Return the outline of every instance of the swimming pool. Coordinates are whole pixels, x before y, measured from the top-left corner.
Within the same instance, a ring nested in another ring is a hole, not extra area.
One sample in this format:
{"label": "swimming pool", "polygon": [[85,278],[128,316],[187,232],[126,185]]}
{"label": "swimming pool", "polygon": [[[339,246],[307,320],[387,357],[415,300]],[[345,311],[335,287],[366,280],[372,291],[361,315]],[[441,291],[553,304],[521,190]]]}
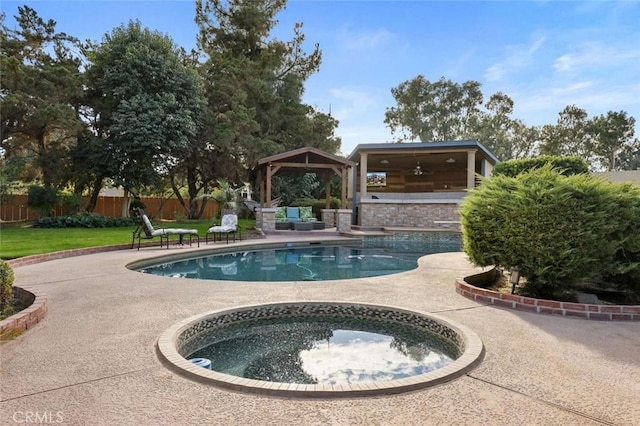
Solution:
{"label": "swimming pool", "polygon": [[230,253],[212,254],[180,260],[174,260],[144,267],[138,270],[145,273],[177,278],[184,278],[241,281],[313,281],[361,278],[399,273],[416,268],[418,259],[426,254],[459,251],[461,246],[460,233],[439,233],[399,234],[385,236],[367,237],[358,242],[326,245],[317,243],[301,246],[285,245],[274,248],[252,248]]}

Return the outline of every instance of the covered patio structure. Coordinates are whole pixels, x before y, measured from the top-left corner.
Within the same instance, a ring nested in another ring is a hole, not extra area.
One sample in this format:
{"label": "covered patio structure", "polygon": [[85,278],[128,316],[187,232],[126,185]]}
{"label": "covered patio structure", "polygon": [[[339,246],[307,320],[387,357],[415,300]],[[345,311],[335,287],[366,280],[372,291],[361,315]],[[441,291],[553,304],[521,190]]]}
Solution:
{"label": "covered patio structure", "polygon": [[477,184],[477,177],[490,175],[494,165],[500,160],[477,140],[463,140],[458,141],[407,143],[379,143],[358,145],[347,159],[357,163],[349,177],[352,207],[356,214],[356,224],[363,228],[383,228],[394,227],[417,228],[459,228],[459,207],[467,192]]}
{"label": "covered patio structure", "polygon": [[[256,211],[257,227],[265,233],[273,232],[275,228],[275,216],[276,208],[272,208],[272,177],[282,169],[294,169],[304,173],[315,170],[323,179],[325,184],[325,207],[322,211],[322,221],[330,227],[335,226],[339,232],[349,231],[352,223],[352,210],[347,208],[348,182],[348,171],[356,165],[353,161],[334,155],[313,147],[304,147],[298,149],[263,158],[257,161],[251,171],[251,175],[255,177],[256,182],[260,195],[260,206]],[[340,209],[331,209],[331,188],[330,181],[334,173],[341,178],[341,200]]]}

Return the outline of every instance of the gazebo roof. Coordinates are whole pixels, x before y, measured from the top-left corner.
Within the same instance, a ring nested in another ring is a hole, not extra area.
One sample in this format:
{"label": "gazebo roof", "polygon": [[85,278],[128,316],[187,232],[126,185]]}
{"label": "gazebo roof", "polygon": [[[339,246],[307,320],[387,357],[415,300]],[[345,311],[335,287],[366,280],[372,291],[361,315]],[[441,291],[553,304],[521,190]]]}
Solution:
{"label": "gazebo roof", "polygon": [[353,167],[355,163],[345,158],[334,155],[313,147],[305,147],[263,158],[257,161],[251,171],[256,171],[271,163],[277,163],[283,167],[304,168],[331,168],[338,165],[341,166]]}

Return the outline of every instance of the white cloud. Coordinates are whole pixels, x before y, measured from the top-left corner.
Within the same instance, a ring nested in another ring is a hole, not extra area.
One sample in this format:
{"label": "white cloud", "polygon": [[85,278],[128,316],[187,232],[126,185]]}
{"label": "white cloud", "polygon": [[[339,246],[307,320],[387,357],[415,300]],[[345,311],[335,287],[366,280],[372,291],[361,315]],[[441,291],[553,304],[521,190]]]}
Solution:
{"label": "white cloud", "polygon": [[634,117],[638,117],[638,110],[640,95],[640,83],[630,85],[624,84],[617,84],[604,81],[588,80],[580,82],[565,84],[556,83],[550,86],[536,88],[528,92],[517,93],[514,97],[516,111],[514,115],[523,119],[527,124],[532,125],[552,124],[556,122],[559,112],[569,105],[575,105],[587,111],[590,117],[603,114],[610,110],[617,111],[624,110]]}
{"label": "white cloud", "polygon": [[353,29],[346,25],[341,27],[341,28],[337,35],[339,45],[346,50],[369,51],[378,50],[388,46],[396,39],[396,36],[391,32],[384,28],[379,28],[372,31],[362,30],[358,31]]}
{"label": "white cloud", "polygon": [[359,116],[366,115],[373,108],[377,105],[377,101],[372,95],[370,90],[355,88],[343,87],[345,88],[336,88],[330,90],[331,97],[336,101],[335,105],[339,105],[333,111],[334,115],[342,119],[350,119]]}
{"label": "white cloud", "polygon": [[613,46],[600,43],[585,43],[573,52],[567,53],[557,58],[553,64],[553,68],[559,72],[566,72],[590,70],[603,67],[608,68],[619,66],[630,66],[636,68],[640,68],[640,48],[623,49]]}
{"label": "white cloud", "polygon": [[301,351],[300,357],[304,371],[317,379],[319,383],[354,383],[369,382],[414,376],[441,368],[450,363],[451,359],[444,355],[428,350],[428,346],[419,344],[417,348],[425,352],[425,357],[415,359],[405,355],[391,346],[392,338],[371,333],[337,330],[328,341],[316,342],[311,349]]}
{"label": "white cloud", "polygon": [[525,68],[531,64],[535,55],[545,42],[545,36],[538,36],[528,45],[514,45],[506,47],[507,54],[501,61],[489,67],[484,74],[485,79],[489,81],[497,81],[502,79],[508,74]]}
{"label": "white cloud", "polygon": [[332,114],[340,123],[335,133],[342,139],[341,152],[346,155],[350,154],[358,144],[384,142],[392,141],[389,129],[384,125],[385,99],[389,96],[387,91],[379,88],[370,88],[350,86],[328,90],[331,96]]}

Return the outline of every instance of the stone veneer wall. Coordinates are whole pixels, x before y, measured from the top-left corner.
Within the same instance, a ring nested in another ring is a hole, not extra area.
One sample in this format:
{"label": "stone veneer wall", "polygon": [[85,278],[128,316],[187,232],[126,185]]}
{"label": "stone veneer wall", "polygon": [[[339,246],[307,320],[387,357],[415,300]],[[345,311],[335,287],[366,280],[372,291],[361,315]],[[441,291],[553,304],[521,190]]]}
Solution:
{"label": "stone veneer wall", "polygon": [[261,229],[263,233],[267,233],[272,232],[276,230],[275,219],[276,208],[257,208],[255,214],[256,212],[256,228]]}
{"label": "stone veneer wall", "polygon": [[338,232],[348,232],[351,230],[352,216],[352,210],[348,209],[337,209],[336,212],[336,218],[337,222],[336,224],[336,228]]}
{"label": "stone veneer wall", "polygon": [[408,202],[396,203],[389,203],[361,202],[359,205],[359,222],[361,226],[374,227],[397,227],[420,228],[453,228],[458,229],[460,220],[459,211],[460,203],[412,203]]}
{"label": "stone veneer wall", "polygon": [[336,209],[322,209],[321,212],[321,219],[323,223],[324,221],[326,228],[331,228],[336,227]]}

